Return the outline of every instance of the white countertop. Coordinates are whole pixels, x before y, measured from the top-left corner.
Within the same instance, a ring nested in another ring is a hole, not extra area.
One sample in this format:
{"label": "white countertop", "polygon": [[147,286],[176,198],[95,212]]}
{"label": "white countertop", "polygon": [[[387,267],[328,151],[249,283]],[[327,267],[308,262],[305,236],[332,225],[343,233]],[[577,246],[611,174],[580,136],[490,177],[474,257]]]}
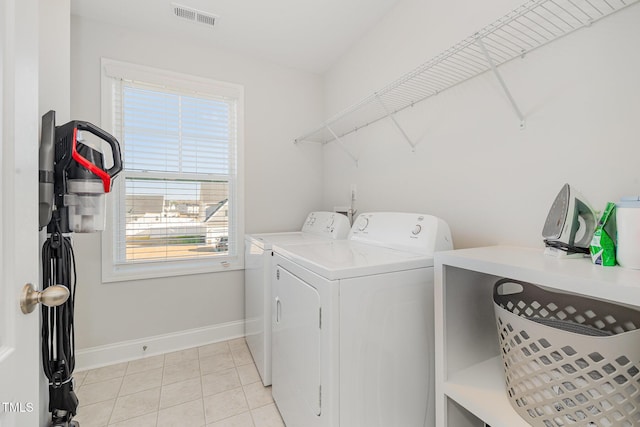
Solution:
{"label": "white countertop", "polygon": [[560,258],[544,255],[544,249],[501,246],[493,246],[435,253],[435,266],[444,264],[503,277],[516,277],[521,280],[555,289],[634,306],[640,306],[640,270],[627,269],[619,266],[611,267],[604,267],[593,264],[590,258],[574,259]]}

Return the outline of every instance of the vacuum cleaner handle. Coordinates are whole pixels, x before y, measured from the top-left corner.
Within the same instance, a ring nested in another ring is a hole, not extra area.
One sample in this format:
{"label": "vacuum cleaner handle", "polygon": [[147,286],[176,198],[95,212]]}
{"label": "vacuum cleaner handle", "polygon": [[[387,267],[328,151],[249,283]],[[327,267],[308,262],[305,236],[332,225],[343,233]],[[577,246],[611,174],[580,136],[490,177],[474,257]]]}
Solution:
{"label": "vacuum cleaner handle", "polygon": [[81,121],[76,121],[77,129],[90,132],[91,133],[108,143],[111,147],[113,159],[113,166],[105,171],[111,178],[117,175],[122,169],[122,161],[119,143],[115,137],[89,122]]}

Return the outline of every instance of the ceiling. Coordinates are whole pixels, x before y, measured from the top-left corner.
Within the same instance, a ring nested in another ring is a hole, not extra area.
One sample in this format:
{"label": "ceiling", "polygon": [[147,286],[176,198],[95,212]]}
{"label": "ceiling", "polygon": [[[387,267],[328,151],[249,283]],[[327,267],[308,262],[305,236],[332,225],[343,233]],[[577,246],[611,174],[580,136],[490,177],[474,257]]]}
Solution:
{"label": "ceiling", "polygon": [[[323,73],[361,37],[379,21],[399,0],[178,0],[174,2],[168,0],[71,0],[72,14],[118,25],[143,30],[182,33],[205,41],[215,47],[233,51],[285,66],[316,73]],[[174,3],[218,16],[213,27],[187,21],[173,16]]]}

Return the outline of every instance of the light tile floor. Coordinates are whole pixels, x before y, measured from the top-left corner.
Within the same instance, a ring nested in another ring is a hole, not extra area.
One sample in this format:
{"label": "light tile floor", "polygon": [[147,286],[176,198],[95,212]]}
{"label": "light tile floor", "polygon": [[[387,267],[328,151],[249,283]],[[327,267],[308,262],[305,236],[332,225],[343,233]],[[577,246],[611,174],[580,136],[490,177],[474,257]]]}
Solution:
{"label": "light tile floor", "polygon": [[87,371],[75,372],[76,390],[80,403],[76,420],[84,427],[167,427],[174,426],[203,427],[285,427],[271,396],[271,387],[263,387],[244,338],[228,341],[123,363]]}

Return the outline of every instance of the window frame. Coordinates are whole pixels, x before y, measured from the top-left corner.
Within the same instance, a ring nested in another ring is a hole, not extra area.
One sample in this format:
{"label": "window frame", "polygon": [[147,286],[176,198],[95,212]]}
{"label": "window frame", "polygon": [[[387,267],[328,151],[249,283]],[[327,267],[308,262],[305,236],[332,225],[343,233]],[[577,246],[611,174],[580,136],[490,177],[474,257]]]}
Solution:
{"label": "window frame", "polygon": [[[168,92],[178,90],[182,93],[189,93],[195,96],[224,96],[236,99],[236,152],[235,179],[229,175],[229,192],[235,196],[235,203],[229,203],[230,234],[233,223],[236,235],[235,254],[198,258],[139,261],[128,263],[119,263],[117,257],[115,219],[119,215],[117,199],[124,204],[126,196],[124,173],[114,180],[112,191],[107,197],[106,225],[101,237],[102,245],[102,282],[113,282],[238,270],[244,269],[244,89],[242,85],[215,80],[106,58],[101,58],[101,127],[115,136],[113,109],[114,80],[121,79],[166,88]],[[126,176],[138,175],[135,171],[129,171]],[[159,173],[164,176],[175,175]]]}

